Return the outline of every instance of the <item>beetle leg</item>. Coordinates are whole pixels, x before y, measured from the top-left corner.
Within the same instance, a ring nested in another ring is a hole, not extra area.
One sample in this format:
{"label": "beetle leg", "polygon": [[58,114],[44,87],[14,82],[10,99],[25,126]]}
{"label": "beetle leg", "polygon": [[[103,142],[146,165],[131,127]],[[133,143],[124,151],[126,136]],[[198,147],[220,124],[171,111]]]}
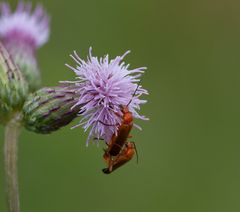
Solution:
{"label": "beetle leg", "polygon": [[135,142],[128,142],[131,143],[134,147],[134,151],[135,149],[137,162],[138,164],[139,160],[137,148]]}
{"label": "beetle leg", "polygon": [[112,172],[113,164],[114,166],[114,161],[110,155],[110,157],[108,165],[109,172]]}

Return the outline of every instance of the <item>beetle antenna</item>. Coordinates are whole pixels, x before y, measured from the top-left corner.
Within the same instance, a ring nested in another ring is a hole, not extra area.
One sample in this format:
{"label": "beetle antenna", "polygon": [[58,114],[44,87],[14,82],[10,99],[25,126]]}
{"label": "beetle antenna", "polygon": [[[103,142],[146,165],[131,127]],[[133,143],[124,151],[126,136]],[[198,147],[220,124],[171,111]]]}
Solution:
{"label": "beetle antenna", "polygon": [[132,101],[134,96],[135,96],[136,93],[140,85],[141,80],[140,79],[135,90],[133,94],[131,99],[126,106],[128,107]]}
{"label": "beetle antenna", "polygon": [[116,126],[116,123],[115,125],[111,124],[109,124],[105,123],[100,120],[97,121],[99,122],[103,125],[108,126]]}

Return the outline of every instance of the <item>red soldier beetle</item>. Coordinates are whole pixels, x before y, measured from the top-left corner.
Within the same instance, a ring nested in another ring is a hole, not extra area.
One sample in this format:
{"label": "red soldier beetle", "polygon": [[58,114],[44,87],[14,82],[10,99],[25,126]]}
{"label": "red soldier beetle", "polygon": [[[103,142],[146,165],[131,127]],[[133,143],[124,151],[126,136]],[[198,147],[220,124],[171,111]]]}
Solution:
{"label": "red soldier beetle", "polygon": [[[103,169],[104,173],[108,174],[112,172],[114,170],[125,164],[127,162],[132,159],[133,156],[136,151],[136,147],[134,142],[129,142],[126,140],[132,136],[129,135],[133,125],[133,118],[132,114],[129,110],[128,107],[131,102],[132,102],[132,98],[127,105],[123,106],[122,106],[121,110],[123,114],[122,118],[122,122],[119,126],[117,132],[117,134],[113,134],[107,149],[103,150],[105,151],[103,157],[109,168]],[[134,92],[133,96],[135,95],[139,86],[139,84]],[[114,125],[110,125],[100,122],[103,124],[107,126],[112,126]]]}
{"label": "red soldier beetle", "polygon": [[[106,168],[102,169],[103,173],[108,174],[112,173],[112,172],[128,162],[132,159],[136,151],[137,158],[138,160],[138,156],[136,147],[134,142],[127,142],[126,141],[125,146],[121,152],[113,161],[113,163],[111,167]],[[109,160],[106,158],[105,158],[105,159]]]}

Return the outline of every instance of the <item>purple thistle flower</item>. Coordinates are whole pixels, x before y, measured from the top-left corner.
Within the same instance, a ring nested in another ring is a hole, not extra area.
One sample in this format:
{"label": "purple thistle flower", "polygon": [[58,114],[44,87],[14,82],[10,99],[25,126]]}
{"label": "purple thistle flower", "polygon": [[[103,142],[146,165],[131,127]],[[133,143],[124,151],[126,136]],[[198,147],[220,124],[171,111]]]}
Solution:
{"label": "purple thistle flower", "polygon": [[25,3],[22,1],[20,1],[17,7],[15,12],[11,12],[9,4],[5,2],[0,4],[0,39],[4,45],[13,57],[14,61],[20,68],[29,86],[29,89],[31,92],[37,90],[40,86],[41,82],[39,70],[36,57],[36,50],[45,43],[47,42],[49,35],[49,18],[44,10],[41,5],[36,6],[35,10],[32,11],[32,7],[31,3]]}
{"label": "purple thistle flower", "polygon": [[5,2],[0,4],[0,36],[4,43],[12,42],[13,41],[20,44],[30,46],[33,51],[38,47],[42,46],[43,44],[47,42],[49,35],[49,17],[45,12],[41,5],[38,5],[32,13],[31,11],[32,7],[31,3],[25,3],[20,1],[15,12],[11,13],[9,4]]}
{"label": "purple thistle flower", "polygon": [[117,134],[117,130],[122,120],[122,115],[121,106],[128,105],[129,111],[132,112],[134,118],[146,120],[148,119],[143,116],[139,115],[137,111],[140,109],[140,104],[146,103],[146,100],[140,100],[139,97],[143,94],[148,94],[147,90],[143,89],[140,84],[139,86],[140,78],[146,67],[142,67],[130,70],[128,65],[121,61],[125,58],[124,57],[131,51],[128,51],[123,55],[109,61],[109,56],[107,55],[99,59],[96,57],[92,56],[92,50],[90,47],[88,60],[86,61],[82,60],[74,50],[74,55],[70,55],[77,64],[75,68],[67,64],[65,65],[76,73],[77,77],[77,81],[73,82],[69,81],[66,83],[74,83],[79,94],[79,100],[73,107],[80,105],[84,105],[80,112],[83,117],[78,125],[77,124],[74,128],[82,125],[86,132],[89,128],[90,131],[87,142],[92,138],[103,139],[108,143],[110,140],[113,134]]}

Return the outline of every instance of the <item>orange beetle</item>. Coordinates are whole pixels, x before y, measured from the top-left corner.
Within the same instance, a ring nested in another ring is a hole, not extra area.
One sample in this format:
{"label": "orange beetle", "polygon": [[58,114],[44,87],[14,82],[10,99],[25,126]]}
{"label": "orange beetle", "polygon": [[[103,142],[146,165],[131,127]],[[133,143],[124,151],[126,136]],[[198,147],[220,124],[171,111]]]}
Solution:
{"label": "orange beetle", "polygon": [[113,161],[112,166],[104,169],[102,170],[104,174],[109,174],[126,163],[132,159],[136,151],[136,148],[135,143],[131,142],[127,142],[126,141],[125,146],[121,152],[117,156]]}
{"label": "orange beetle", "polygon": [[[105,171],[102,172],[110,174],[112,172],[114,168],[115,169],[121,166],[130,160],[131,160],[136,150],[136,146],[133,142],[129,142],[126,140],[132,136],[129,135],[133,125],[133,117],[132,112],[129,111],[128,106],[131,102],[132,98],[127,105],[123,106],[121,106],[121,110],[123,115],[122,118],[122,122],[118,128],[117,133],[118,134],[113,134],[109,144],[108,145],[107,149],[103,150],[105,151],[103,157],[103,158],[107,164],[108,168],[102,170],[107,170]],[[138,89],[139,85],[138,85],[133,95],[134,96]],[[104,124],[108,126],[113,126],[111,125],[110,125]]]}
{"label": "orange beetle", "polygon": [[123,146],[127,143],[127,139],[130,137],[129,134],[133,126],[133,120],[132,113],[129,111],[127,106],[123,106],[122,110],[123,116],[123,120],[117,131],[117,135],[114,134],[112,137],[107,149],[106,149],[104,154],[103,157],[106,162],[108,166],[108,169],[111,171],[113,165],[115,160],[121,152],[123,148]]}

